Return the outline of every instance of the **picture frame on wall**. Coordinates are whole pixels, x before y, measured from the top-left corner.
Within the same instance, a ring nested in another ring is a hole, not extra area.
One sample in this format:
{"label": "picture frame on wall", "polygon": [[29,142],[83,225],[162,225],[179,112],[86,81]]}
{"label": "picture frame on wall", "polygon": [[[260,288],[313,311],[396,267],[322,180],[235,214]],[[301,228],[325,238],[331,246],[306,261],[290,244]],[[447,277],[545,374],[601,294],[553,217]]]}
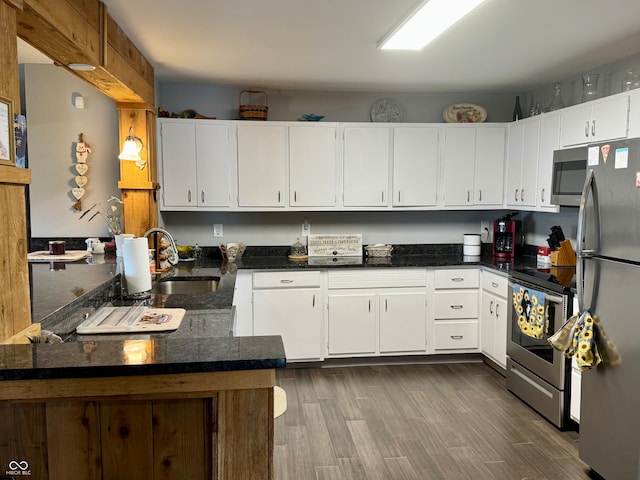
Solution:
{"label": "picture frame on wall", "polygon": [[8,165],[15,166],[15,135],[14,124],[13,103],[11,99],[0,96],[0,165]]}

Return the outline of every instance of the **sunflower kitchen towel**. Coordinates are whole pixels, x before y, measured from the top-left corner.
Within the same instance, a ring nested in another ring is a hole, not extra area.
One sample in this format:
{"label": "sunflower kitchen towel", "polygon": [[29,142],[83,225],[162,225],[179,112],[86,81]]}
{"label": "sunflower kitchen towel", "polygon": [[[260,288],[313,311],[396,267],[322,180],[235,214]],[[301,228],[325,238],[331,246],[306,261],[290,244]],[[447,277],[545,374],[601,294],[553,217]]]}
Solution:
{"label": "sunflower kitchen towel", "polygon": [[518,325],[522,333],[526,335],[537,339],[541,339],[547,331],[547,327],[545,303],[545,294],[527,287],[524,287],[516,283],[513,289],[513,303],[517,316]]}
{"label": "sunflower kitchen towel", "polygon": [[596,330],[597,332],[597,321],[592,315],[589,310],[585,310],[580,314],[574,315],[553,335],[548,340],[553,347],[565,353],[565,356],[569,358],[575,355],[577,364],[580,370],[583,371],[593,368],[602,362],[602,358],[597,345]]}

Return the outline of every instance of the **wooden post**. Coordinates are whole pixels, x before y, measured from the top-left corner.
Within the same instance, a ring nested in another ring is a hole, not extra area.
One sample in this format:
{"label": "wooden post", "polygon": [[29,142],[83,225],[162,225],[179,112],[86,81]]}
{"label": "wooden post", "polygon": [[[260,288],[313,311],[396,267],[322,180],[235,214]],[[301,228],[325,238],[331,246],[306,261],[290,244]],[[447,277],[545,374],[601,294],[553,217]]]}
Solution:
{"label": "wooden post", "polygon": [[155,111],[142,105],[134,104],[117,104],[119,116],[120,151],[132,127],[135,136],[141,140],[143,145],[140,155],[144,163],[142,169],[133,161],[120,160],[120,180],[117,186],[122,190],[123,210],[123,228],[126,233],[132,233],[141,237],[149,228],[157,226],[158,220],[157,185],[156,152],[155,135],[156,115]]}
{"label": "wooden post", "polygon": [[[31,324],[30,301],[27,254],[26,205],[25,188],[31,181],[31,170],[4,165],[0,169],[0,243],[0,276],[10,288],[2,288],[0,292],[0,341],[4,340],[27,327]],[[13,100],[13,112],[20,112],[20,99],[17,54],[17,35],[15,2],[0,1],[0,96]]]}

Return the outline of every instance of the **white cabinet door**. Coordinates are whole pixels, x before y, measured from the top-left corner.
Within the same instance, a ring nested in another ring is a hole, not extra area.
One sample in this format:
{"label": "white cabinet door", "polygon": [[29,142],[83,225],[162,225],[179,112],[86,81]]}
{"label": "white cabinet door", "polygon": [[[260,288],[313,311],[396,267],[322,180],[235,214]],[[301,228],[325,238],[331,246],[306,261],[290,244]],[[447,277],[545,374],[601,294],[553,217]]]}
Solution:
{"label": "white cabinet door", "polygon": [[475,164],[475,145],[476,133],[474,128],[459,128],[449,127],[445,129],[443,166],[444,170],[444,206],[464,206],[473,204],[473,199]]}
{"label": "white cabinet door", "polygon": [[237,129],[238,194],[238,207],[284,207],[287,196],[286,186],[287,182],[287,127],[274,125],[238,125]]}
{"label": "white cabinet door", "polygon": [[343,201],[345,207],[374,207],[387,206],[389,202],[389,179],[390,145],[390,127],[344,127],[343,171],[344,175]]}
{"label": "white cabinet door", "polygon": [[561,145],[566,146],[577,145],[623,138],[627,137],[629,106],[629,95],[618,95],[587,103],[578,107],[572,107],[563,111],[561,115]]}
{"label": "white cabinet door", "polygon": [[379,348],[381,353],[406,352],[417,352],[426,350],[426,293],[422,292],[404,293],[395,293],[381,294],[379,298]]}
{"label": "white cabinet door", "polygon": [[481,316],[480,341],[482,353],[494,359],[496,338],[495,334],[496,324],[495,310],[497,297],[484,291],[482,294],[481,306],[482,304]]}
{"label": "white cabinet door", "polygon": [[289,128],[289,168],[290,174],[289,205],[293,207],[336,207],[337,187],[337,130],[335,126],[313,125],[311,126],[293,126]]}
{"label": "white cabinet door", "polygon": [[226,125],[211,124],[201,122],[195,124],[195,134],[197,166],[197,204],[201,207],[228,207],[230,203],[230,178],[229,174],[231,157],[230,156],[230,127]]}
{"label": "white cabinet door", "polygon": [[509,139],[506,196],[506,205],[515,207],[535,206],[538,172],[538,156],[540,123],[538,119],[524,122],[510,126]]}
{"label": "white cabinet door", "polygon": [[254,335],[282,335],[287,360],[295,360],[318,359],[322,358],[323,342],[322,343],[323,311],[321,289],[305,289],[253,290],[253,315]]}
{"label": "white cabinet door", "polygon": [[328,355],[350,355],[375,354],[377,350],[376,339],[377,298],[376,294],[354,293],[340,294],[334,293],[328,295]]}
{"label": "white cabinet door", "polygon": [[505,136],[506,132],[504,127],[492,127],[488,128],[476,128],[475,163],[474,188],[474,198],[473,203],[477,205],[502,205],[503,199],[504,166],[505,160]]}
{"label": "white cabinet door", "polygon": [[162,164],[162,197],[164,206],[173,207],[191,207],[197,205],[196,160],[196,145],[194,123],[183,120],[179,122],[163,122],[159,124],[160,128]]}
{"label": "white cabinet door", "polygon": [[392,201],[394,206],[435,206],[437,201],[437,174],[438,152],[438,129],[431,127],[394,127],[393,132],[393,196]]}
{"label": "white cabinet door", "polygon": [[553,152],[559,148],[560,136],[560,113],[546,114],[541,117],[540,122],[539,156],[538,159],[538,179],[537,186],[536,205],[542,208],[549,208],[557,210],[557,207],[551,203],[553,163]]}
{"label": "white cabinet door", "polygon": [[507,353],[507,324],[508,320],[507,313],[508,313],[507,308],[508,304],[506,299],[496,298],[495,311],[495,325],[494,336],[495,340],[494,345],[494,357],[498,364],[506,369]]}
{"label": "white cabinet door", "polygon": [[636,138],[640,137],[640,91],[636,90],[635,93],[632,93],[629,98],[629,110],[628,133],[628,138]]}

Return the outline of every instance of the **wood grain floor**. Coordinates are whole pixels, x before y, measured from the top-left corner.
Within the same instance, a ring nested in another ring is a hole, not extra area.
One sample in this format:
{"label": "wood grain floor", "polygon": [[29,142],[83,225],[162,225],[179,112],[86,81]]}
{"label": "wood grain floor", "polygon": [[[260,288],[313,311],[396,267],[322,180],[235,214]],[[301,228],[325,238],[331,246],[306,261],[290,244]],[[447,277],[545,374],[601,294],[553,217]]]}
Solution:
{"label": "wood grain floor", "polygon": [[390,365],[323,368],[289,368],[277,372],[277,383],[286,390],[288,407],[284,415],[276,419],[274,467],[276,480],[353,480],[450,480],[479,479],[558,480],[589,479],[589,469],[578,457],[577,432],[561,432],[507,391],[504,378],[483,363],[443,364]]}

